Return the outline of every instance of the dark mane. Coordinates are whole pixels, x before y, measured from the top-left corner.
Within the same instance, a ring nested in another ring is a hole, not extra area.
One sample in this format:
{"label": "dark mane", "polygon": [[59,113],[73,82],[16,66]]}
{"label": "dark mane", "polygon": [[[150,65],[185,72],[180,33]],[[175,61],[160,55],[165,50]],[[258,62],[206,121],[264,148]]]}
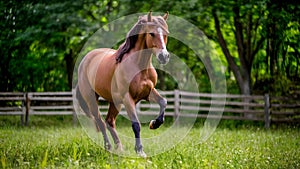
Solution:
{"label": "dark mane", "polygon": [[125,53],[129,52],[135,45],[136,42],[138,38],[138,36],[140,32],[143,25],[141,24],[136,23],[133,27],[128,33],[126,37],[126,38],[125,42],[121,45],[120,46],[117,52],[116,61],[118,63],[120,63],[121,62],[123,57]]}

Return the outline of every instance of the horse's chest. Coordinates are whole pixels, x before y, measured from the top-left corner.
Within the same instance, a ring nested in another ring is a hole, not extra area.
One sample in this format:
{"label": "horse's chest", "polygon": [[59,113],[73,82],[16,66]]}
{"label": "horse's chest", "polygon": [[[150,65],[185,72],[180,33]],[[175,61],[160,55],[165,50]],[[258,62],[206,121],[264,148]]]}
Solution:
{"label": "horse's chest", "polygon": [[132,96],[134,100],[138,101],[142,99],[144,99],[148,100],[148,97],[151,91],[154,87],[155,85],[155,81],[148,76],[143,76],[139,77],[135,77],[132,81],[130,85],[130,90],[131,96]]}

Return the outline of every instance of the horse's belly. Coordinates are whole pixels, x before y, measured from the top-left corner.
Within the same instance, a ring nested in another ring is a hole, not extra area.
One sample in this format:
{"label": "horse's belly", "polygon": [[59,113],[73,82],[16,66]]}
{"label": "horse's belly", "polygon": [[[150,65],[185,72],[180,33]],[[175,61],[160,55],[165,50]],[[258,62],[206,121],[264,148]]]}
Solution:
{"label": "horse's belly", "polygon": [[111,76],[109,76],[109,73],[105,71],[101,73],[99,72],[95,80],[98,81],[95,84],[95,92],[106,100],[110,102],[112,101],[112,93],[111,80]]}

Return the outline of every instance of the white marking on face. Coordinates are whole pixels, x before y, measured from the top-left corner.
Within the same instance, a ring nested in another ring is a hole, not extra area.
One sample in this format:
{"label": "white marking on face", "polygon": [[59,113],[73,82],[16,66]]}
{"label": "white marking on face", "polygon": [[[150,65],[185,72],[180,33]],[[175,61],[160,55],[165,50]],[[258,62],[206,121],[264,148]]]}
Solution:
{"label": "white marking on face", "polygon": [[162,49],[165,50],[166,50],[166,46],[163,39],[163,30],[159,27],[158,26],[157,30],[159,34],[162,45]]}
{"label": "white marking on face", "polygon": [[162,50],[157,50],[156,56],[159,61],[160,62],[162,63],[160,64],[166,64],[169,60],[169,53],[166,48],[166,45],[163,38],[163,31],[159,26],[157,29],[160,39],[162,46]]}

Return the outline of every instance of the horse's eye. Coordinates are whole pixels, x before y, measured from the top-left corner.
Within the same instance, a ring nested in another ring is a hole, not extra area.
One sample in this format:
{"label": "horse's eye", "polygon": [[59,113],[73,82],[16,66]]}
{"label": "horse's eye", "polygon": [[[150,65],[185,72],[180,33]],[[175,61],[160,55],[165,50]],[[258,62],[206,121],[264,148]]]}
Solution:
{"label": "horse's eye", "polygon": [[151,37],[154,37],[156,35],[154,33],[150,33]]}

